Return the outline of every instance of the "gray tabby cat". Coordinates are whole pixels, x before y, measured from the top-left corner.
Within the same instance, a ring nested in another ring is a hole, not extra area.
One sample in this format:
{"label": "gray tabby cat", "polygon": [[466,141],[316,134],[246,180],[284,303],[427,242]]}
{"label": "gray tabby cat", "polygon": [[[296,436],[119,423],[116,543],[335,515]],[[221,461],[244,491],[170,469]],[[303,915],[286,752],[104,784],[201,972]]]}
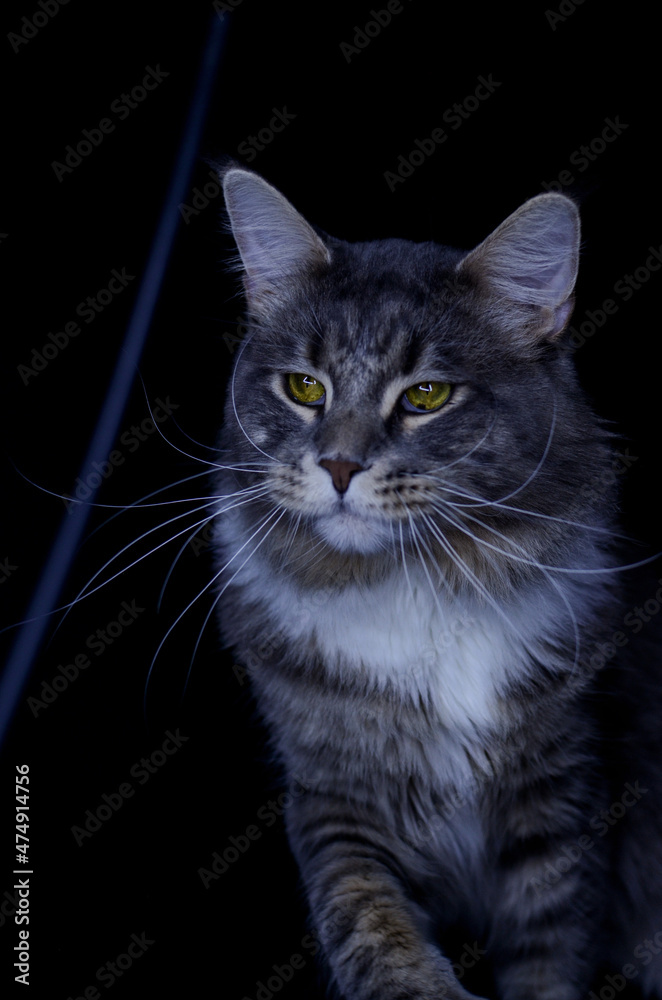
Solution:
{"label": "gray tabby cat", "polygon": [[[232,375],[221,446],[227,466],[216,483],[224,505],[217,527],[222,632],[250,674],[283,771],[307,787],[285,814],[332,987],[347,1000],[466,1000],[469,965],[490,965],[495,995],[506,1000],[577,1000],[606,973],[654,993],[662,981],[660,954],[643,943],[662,930],[662,840],[656,792],[660,737],[657,662],[624,634],[612,525],[615,506],[610,441],[579,389],[566,334],[578,264],[579,220],[571,199],[547,193],[529,200],[471,252],[398,240],[351,244],[317,233],[279,192],[254,173],[232,164],[222,172],[227,210],[241,260],[250,324]],[[469,950],[443,951],[458,927]]]}

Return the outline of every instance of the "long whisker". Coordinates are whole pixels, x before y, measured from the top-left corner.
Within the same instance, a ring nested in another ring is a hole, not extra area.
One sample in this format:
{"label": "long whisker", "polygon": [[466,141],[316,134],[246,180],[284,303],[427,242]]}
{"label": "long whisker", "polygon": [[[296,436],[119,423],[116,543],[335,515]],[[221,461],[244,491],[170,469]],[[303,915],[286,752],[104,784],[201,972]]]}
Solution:
{"label": "long whisker", "polygon": [[157,611],[160,611],[167,586],[178,562],[184,552],[200,529],[200,525],[207,526],[216,516],[215,510],[211,515],[195,525],[193,530],[184,541],[173,560],[161,587],[157,601]]}
{"label": "long whisker", "polygon": [[[556,425],[556,402],[553,398],[552,419],[544,450],[542,455],[531,473],[524,482],[519,485],[515,490],[495,501],[484,501],[485,505],[492,503],[496,504],[501,503],[514,497],[528,486],[536,477],[545,464],[551,446]],[[442,471],[443,468],[436,471]]]}
{"label": "long whisker", "polygon": [[476,590],[513,632],[520,640],[524,648],[534,655],[534,651],[530,649],[530,644],[506,613],[499,603],[493,597],[487,589],[453,547],[449,541],[443,534],[429,515],[423,514],[422,516],[431,532],[452,561],[463,573]]}
{"label": "long whisker", "polygon": [[[514,561],[526,564],[544,570],[564,574],[583,576],[583,575],[596,576],[631,570],[648,564],[659,558],[659,553],[636,562],[630,564],[588,568],[559,566],[551,564],[542,563],[525,556],[517,556],[511,551],[503,549],[483,539],[474,539],[480,544],[492,549],[499,554],[506,556]],[[468,534],[466,527],[457,522],[453,522],[448,514],[448,510],[437,507],[435,508],[458,528]],[[487,528],[509,543],[508,537],[499,534],[495,529],[476,518],[471,518],[477,523]],[[471,516],[465,513],[465,517]]]}
{"label": "long whisker", "polygon": [[290,560],[287,566],[290,569],[295,569],[303,560],[308,561],[321,550],[323,552],[328,550],[328,544],[323,538],[318,538],[314,544],[303,551],[295,558]]}
{"label": "long whisker", "polygon": [[[125,552],[151,534],[182,518],[208,508],[217,503],[219,498],[214,498],[192,511],[187,511],[155,526],[133,540],[125,546],[109,560],[97,571],[74,601],[64,607],[73,606],[78,600],[88,596],[105,586],[122,573],[126,572],[145,558],[190,530],[190,525],[170,537],[119,571],[94,589],[85,593],[88,586],[110,565]],[[255,493],[241,501],[241,503],[250,503],[266,493],[266,488],[262,487],[260,492]],[[195,523],[196,528],[205,523],[208,519],[204,518]],[[214,512],[220,514],[224,512],[225,508]]]}
{"label": "long whisker", "polygon": [[[157,610],[159,610],[169,581],[177,563],[185,550],[200,529],[201,523],[205,526],[215,519],[218,515],[243,505],[256,499],[263,495],[264,491],[258,493],[254,493],[249,497],[224,507],[219,511],[213,511],[211,515],[202,521],[197,523],[193,530],[180,548],[171,565],[166,575],[160,591],[157,603]],[[237,496],[247,491],[240,491]]]}
{"label": "long whisker", "polygon": [[[284,508],[279,516],[269,529],[223,587],[212,604],[204,620],[199,632],[191,658],[184,688],[185,692],[189,680],[193,665],[202,636],[211,616],[224,593],[244,567],[252,558],[271,532],[277,525],[286,512]],[[263,521],[261,527],[266,525],[267,521]],[[228,562],[221,572],[225,570],[229,564]],[[274,509],[271,516],[277,511]],[[219,574],[214,578],[217,579]]]}
{"label": "long whisker", "polygon": [[542,455],[536,466],[528,478],[513,491],[505,496],[500,498],[497,502],[503,502],[510,499],[515,496],[527,487],[536,477],[545,464],[551,446],[556,425],[557,410],[555,397],[552,401],[552,418],[545,447]]}
{"label": "long whisker", "polygon": [[[171,448],[183,456],[208,467],[208,468],[221,470],[227,468],[219,463],[207,460],[191,454],[174,444],[164,433],[158,425],[156,419],[153,415],[151,407],[148,399],[147,403],[152,421],[162,440]],[[277,462],[274,458],[272,461]]]}
{"label": "long whisker", "polygon": [[[406,578],[407,584],[413,603],[415,602],[415,598],[413,589],[407,566],[407,559],[404,545],[403,530],[403,525],[402,521],[399,521],[399,546],[402,559],[403,570]],[[412,520],[409,511],[407,511],[411,525]]]}
{"label": "long whisker", "polygon": [[[135,508],[144,509],[154,507],[195,502],[208,499],[208,496],[196,497],[187,497],[148,504],[144,502],[152,497],[197,478],[209,475],[208,468],[161,487],[128,504],[113,504],[92,502],[58,493],[35,482],[14,466],[16,473],[32,486],[42,492],[68,503],[85,504],[95,508],[113,510],[117,511],[87,535],[86,541],[103,527],[122,513]],[[252,472],[262,472],[258,469],[248,469],[230,466],[217,466],[221,470]],[[264,469],[265,474],[270,470]]]}
{"label": "long whisker", "polygon": [[[483,546],[520,562],[524,562],[539,569],[548,582],[558,594],[565,605],[572,623],[575,647],[574,666],[578,663],[580,646],[579,626],[573,609],[559,581],[554,579],[552,574],[547,567],[534,560],[516,557],[511,551],[503,550],[477,537],[464,525],[459,521],[451,517],[448,511],[441,508],[436,509],[453,525],[474,541],[480,550],[483,551]],[[491,526],[485,525],[476,518],[472,518],[476,523],[486,528],[498,537],[524,554],[526,549],[511,540]]]}
{"label": "long whisker", "polygon": [[[451,468],[456,465],[466,461],[476,451],[480,448],[490,435],[495,425],[497,417],[496,412],[493,412],[492,419],[489,425],[480,439],[466,452],[457,458],[442,465],[434,467],[431,471],[432,475],[437,472],[443,472]],[[497,402],[496,401],[493,395],[493,402]]]}
{"label": "long whisker", "polygon": [[275,458],[264,451],[251,439],[244,427],[238,415],[236,403],[235,390],[236,374],[241,356],[246,347],[251,340],[254,334],[251,334],[242,341],[232,375],[230,383],[231,400],[234,416],[241,431],[248,442],[258,451],[273,462],[278,462]]}
{"label": "long whisker", "polygon": [[[443,621],[444,614],[439,601],[439,593],[433,582],[428,569],[427,562],[421,551],[419,540],[423,543],[423,539],[418,529],[411,512],[407,510],[408,517],[411,531],[411,535],[417,550],[419,557],[421,563],[430,588],[431,593],[440,615]],[[432,554],[426,544],[428,554],[432,559]]]}
{"label": "long whisker", "polygon": [[[287,532],[283,549],[280,555],[280,560],[282,568],[286,566],[288,557],[297,536],[303,515],[300,511],[293,524],[289,528]],[[309,549],[306,554],[310,553]]]}
{"label": "long whisker", "polygon": [[[125,552],[151,534],[182,518],[196,513],[217,503],[219,498],[208,498],[206,503],[191,511],[187,511],[155,526],[134,539],[111,557],[90,579],[72,601],[53,609],[49,614],[60,612],[68,613],[79,601],[90,596],[139,563],[143,560],[191,529],[191,525],[178,532],[139,557],[91,590],[87,589],[103,571]],[[16,627],[37,620],[33,618],[24,620],[7,627]],[[247,503],[257,498],[262,494],[256,494],[243,501]],[[194,527],[198,527],[206,522],[207,518],[202,518]]]}
{"label": "long whisker", "polygon": [[460,488],[454,484],[449,484],[440,477],[431,476],[440,488],[446,492],[460,496],[473,502],[469,503],[461,503],[455,500],[450,501],[455,508],[468,508],[490,506],[506,511],[536,518],[603,534],[613,538],[620,538],[629,540],[627,536],[617,534],[610,529],[602,526],[593,525],[525,508],[521,508],[495,500],[487,500],[469,493],[466,489]]}
{"label": "long whisker", "polygon": [[[278,511],[276,506],[269,514],[265,516],[254,531],[220,570],[218,570],[197,595],[189,603],[177,617],[165,634],[159,644],[152,660],[146,677],[143,704],[143,709],[146,714],[146,704],[147,690],[154,666],[159,654],[170,634],[188,611],[219,578],[246,547],[259,531],[266,526]],[[195,645],[185,684],[185,689],[188,682],[192,666],[204,629],[220,598],[246,564],[253,556],[287,511],[282,509],[277,519],[222,588],[216,597],[204,621]]]}

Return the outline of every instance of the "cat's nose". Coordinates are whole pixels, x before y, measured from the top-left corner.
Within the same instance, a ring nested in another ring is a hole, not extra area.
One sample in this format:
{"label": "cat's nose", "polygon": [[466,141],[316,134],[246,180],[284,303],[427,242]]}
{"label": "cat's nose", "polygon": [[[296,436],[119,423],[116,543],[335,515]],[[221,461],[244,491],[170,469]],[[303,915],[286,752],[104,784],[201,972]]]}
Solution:
{"label": "cat's nose", "polygon": [[331,476],[335,489],[340,493],[344,493],[348,488],[352,475],[356,472],[365,470],[363,466],[356,462],[352,461],[323,459],[319,463],[320,466],[327,469]]}

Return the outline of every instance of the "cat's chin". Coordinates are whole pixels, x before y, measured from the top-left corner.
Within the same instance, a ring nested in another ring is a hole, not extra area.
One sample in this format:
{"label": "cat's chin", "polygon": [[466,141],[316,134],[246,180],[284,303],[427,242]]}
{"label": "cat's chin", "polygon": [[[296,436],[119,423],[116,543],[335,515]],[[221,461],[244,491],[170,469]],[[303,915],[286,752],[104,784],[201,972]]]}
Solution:
{"label": "cat's chin", "polygon": [[387,524],[346,511],[336,514],[320,517],[316,521],[317,530],[326,542],[339,552],[352,552],[364,554],[372,554],[384,549],[385,545],[392,540],[392,534],[390,528]]}

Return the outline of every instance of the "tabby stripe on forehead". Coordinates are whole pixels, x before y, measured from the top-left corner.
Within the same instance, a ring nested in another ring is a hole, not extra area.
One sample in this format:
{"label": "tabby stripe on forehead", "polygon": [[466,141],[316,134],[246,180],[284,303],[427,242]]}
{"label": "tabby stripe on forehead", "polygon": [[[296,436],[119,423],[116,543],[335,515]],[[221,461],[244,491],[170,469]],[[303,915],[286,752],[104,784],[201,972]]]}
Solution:
{"label": "tabby stripe on forehead", "polygon": [[404,354],[401,363],[401,373],[406,376],[410,375],[418,361],[420,354],[420,349],[419,344],[415,341],[413,336],[407,337]]}
{"label": "tabby stripe on forehead", "polygon": [[307,341],[308,357],[312,367],[319,368],[320,357],[323,340],[321,336],[314,336]]}

